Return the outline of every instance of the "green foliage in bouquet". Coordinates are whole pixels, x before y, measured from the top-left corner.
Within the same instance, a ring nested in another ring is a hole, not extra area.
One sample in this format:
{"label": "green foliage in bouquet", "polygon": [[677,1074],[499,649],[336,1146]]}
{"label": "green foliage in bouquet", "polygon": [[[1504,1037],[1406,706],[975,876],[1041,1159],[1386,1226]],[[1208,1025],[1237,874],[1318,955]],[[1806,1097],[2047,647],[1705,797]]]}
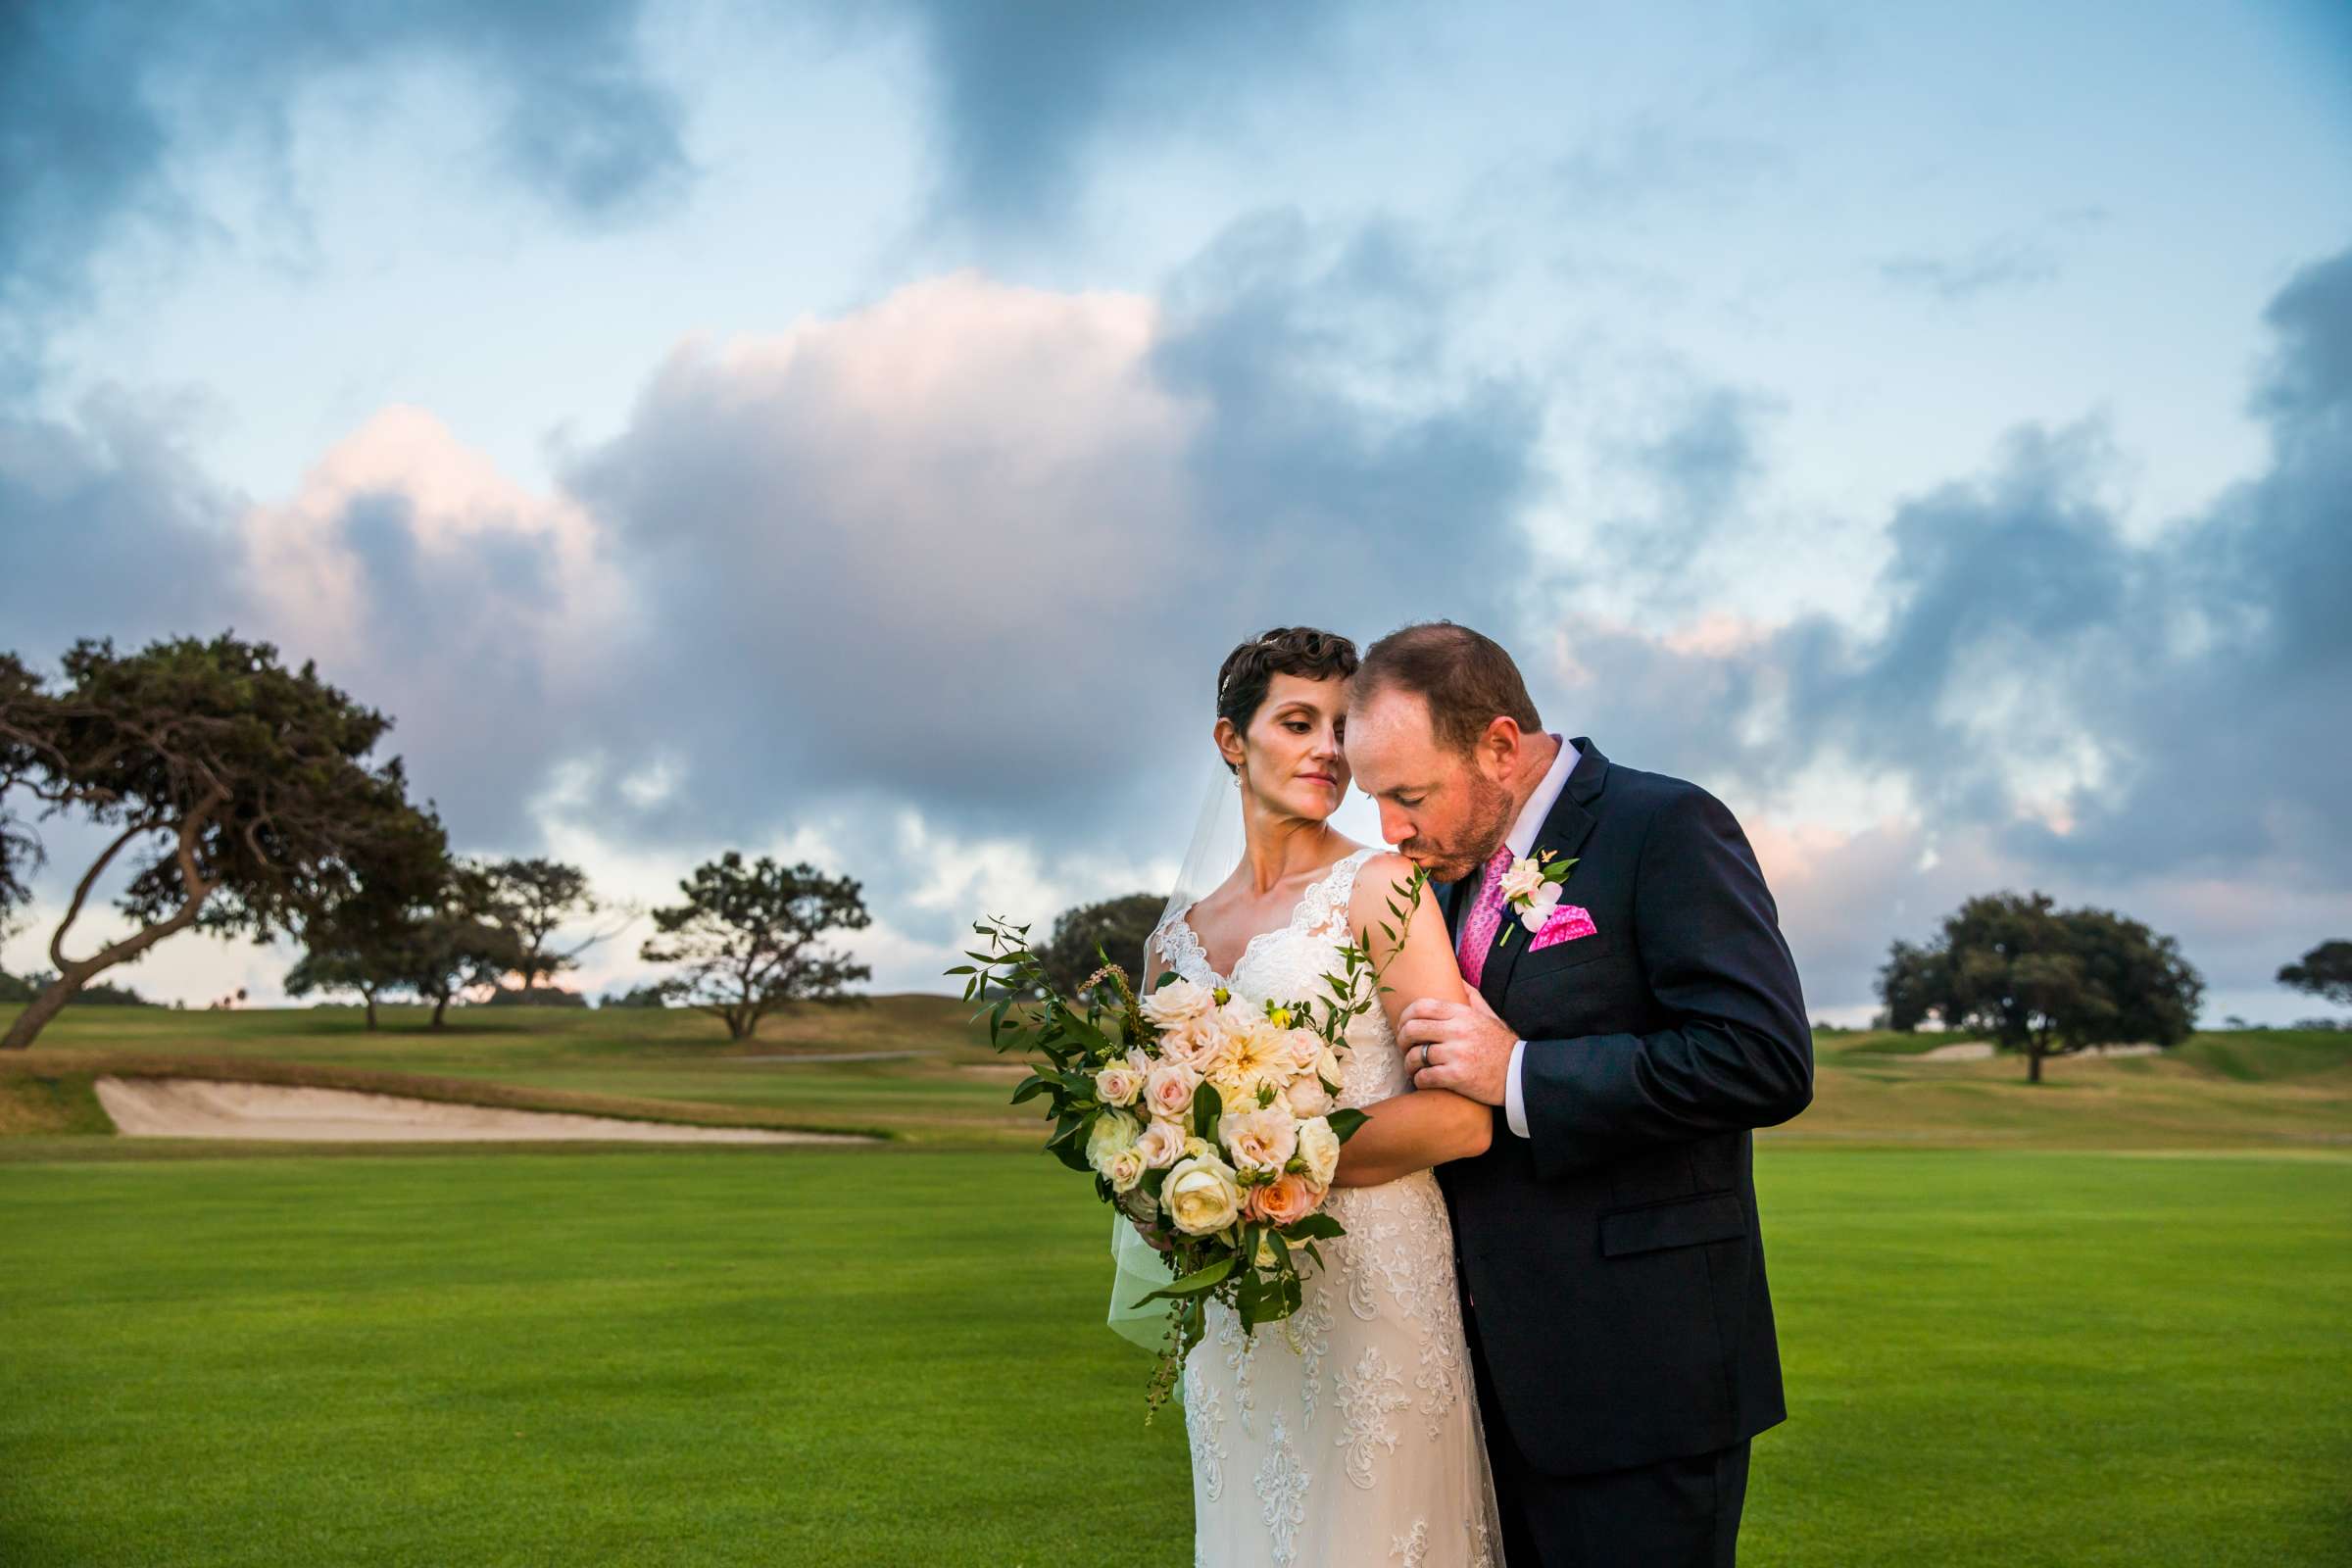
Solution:
{"label": "green foliage in bouquet", "polygon": [[[1102,967],[1065,994],[1022,926],[993,917],[973,925],[982,945],[948,974],[965,977],[964,999],[983,1001],[992,1048],[1030,1058],[1034,1070],[1012,1091],[1013,1104],[1041,1099],[1051,1125],[1044,1151],[1074,1171],[1092,1172],[1098,1198],[1119,1209],[1164,1253],[1174,1279],[1134,1304],[1170,1301],[1170,1330],[1150,1389],[1148,1411],[1165,1403],[1186,1354],[1203,1338],[1206,1302],[1221,1299],[1248,1331],[1292,1316],[1302,1303],[1301,1256],[1321,1266],[1318,1244],[1346,1234],[1338,1219],[1322,1211],[1341,1146],[1369,1119],[1361,1110],[1335,1108],[1350,1022],[1379,1004],[1386,967],[1400,949],[1426,883],[1425,871],[1392,886],[1381,930],[1389,956],[1375,960],[1369,927],[1339,948],[1321,998],[1238,1000],[1223,986],[1207,992],[1170,972],[1156,977],[1150,997],[1139,997],[1124,969],[1099,950]],[[1311,1076],[1320,1089],[1321,1114],[1296,1115],[1297,1084]]]}

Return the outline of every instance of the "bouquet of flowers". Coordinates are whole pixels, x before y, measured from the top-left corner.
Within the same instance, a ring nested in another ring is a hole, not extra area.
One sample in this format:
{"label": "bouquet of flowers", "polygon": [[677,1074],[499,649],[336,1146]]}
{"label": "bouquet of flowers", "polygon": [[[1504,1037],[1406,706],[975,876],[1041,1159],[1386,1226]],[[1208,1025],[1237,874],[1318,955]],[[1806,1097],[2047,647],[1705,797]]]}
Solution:
{"label": "bouquet of flowers", "polygon": [[[1122,967],[1108,960],[1070,998],[1058,993],[1028,944],[1028,927],[991,918],[973,926],[983,945],[948,974],[966,976],[965,999],[985,1001],[992,1048],[1030,1056],[1036,1065],[1012,1093],[1014,1104],[1042,1097],[1053,1126],[1044,1150],[1073,1170],[1091,1173],[1099,1199],[1115,1206],[1165,1250],[1174,1280],[1143,1299],[1170,1301],[1170,1328],[1147,1401],[1153,1411],[1166,1399],[1185,1356],[1204,1333],[1206,1301],[1219,1299],[1235,1310],[1245,1331],[1291,1316],[1302,1302],[1300,1256],[1322,1264],[1317,1244],[1346,1234],[1324,1207],[1344,1143],[1368,1119],[1362,1111],[1337,1107],[1351,1021],[1377,1004],[1388,960],[1374,961],[1369,929],[1340,947],[1322,998],[1250,998],[1165,974],[1140,997]],[[1393,888],[1383,931],[1391,958],[1400,947],[1426,879],[1419,870]]]}

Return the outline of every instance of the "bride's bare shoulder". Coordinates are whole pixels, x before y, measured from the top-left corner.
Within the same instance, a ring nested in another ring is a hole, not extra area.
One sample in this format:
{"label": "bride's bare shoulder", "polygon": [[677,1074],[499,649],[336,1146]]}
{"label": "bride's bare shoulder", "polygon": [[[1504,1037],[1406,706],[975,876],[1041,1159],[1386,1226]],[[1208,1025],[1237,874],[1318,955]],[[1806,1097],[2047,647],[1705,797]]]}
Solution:
{"label": "bride's bare shoulder", "polygon": [[1360,928],[1376,914],[1385,915],[1386,906],[1394,901],[1399,907],[1416,869],[1408,858],[1394,852],[1382,851],[1371,856],[1358,867],[1351,891],[1350,902],[1350,921]]}

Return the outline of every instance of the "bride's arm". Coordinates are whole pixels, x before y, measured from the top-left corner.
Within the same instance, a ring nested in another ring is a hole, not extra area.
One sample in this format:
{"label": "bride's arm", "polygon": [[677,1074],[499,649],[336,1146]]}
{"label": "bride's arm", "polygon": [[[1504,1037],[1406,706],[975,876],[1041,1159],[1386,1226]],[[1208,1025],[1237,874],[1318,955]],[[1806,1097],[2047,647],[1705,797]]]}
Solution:
{"label": "bride's arm", "polygon": [[[1411,1090],[1364,1108],[1371,1119],[1345,1144],[1335,1178],[1336,1186],[1371,1186],[1391,1181],[1416,1170],[1486,1152],[1494,1136],[1494,1109],[1447,1090]],[[1461,1004],[1467,998],[1434,888],[1425,884],[1404,939],[1384,976],[1388,991],[1380,998],[1394,1034],[1399,1012],[1412,1001],[1426,997]],[[1412,866],[1402,857],[1382,854],[1360,868],[1350,906],[1350,926],[1359,932],[1369,928],[1376,960],[1387,956],[1387,944],[1379,929],[1396,884],[1411,876]]]}

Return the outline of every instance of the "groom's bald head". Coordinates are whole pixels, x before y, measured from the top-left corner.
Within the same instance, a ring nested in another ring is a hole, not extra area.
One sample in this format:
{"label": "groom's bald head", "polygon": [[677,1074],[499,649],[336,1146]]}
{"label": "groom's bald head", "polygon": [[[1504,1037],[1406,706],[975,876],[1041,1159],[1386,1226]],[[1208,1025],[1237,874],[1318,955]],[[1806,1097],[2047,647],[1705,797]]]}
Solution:
{"label": "groom's bald head", "polygon": [[1363,657],[1350,689],[1346,748],[1355,780],[1379,805],[1384,838],[1439,881],[1456,880],[1492,857],[1509,830],[1535,760],[1522,737],[1542,734],[1541,721],[1515,663],[1500,646],[1470,628],[1440,621],[1407,626],[1374,643]]}

